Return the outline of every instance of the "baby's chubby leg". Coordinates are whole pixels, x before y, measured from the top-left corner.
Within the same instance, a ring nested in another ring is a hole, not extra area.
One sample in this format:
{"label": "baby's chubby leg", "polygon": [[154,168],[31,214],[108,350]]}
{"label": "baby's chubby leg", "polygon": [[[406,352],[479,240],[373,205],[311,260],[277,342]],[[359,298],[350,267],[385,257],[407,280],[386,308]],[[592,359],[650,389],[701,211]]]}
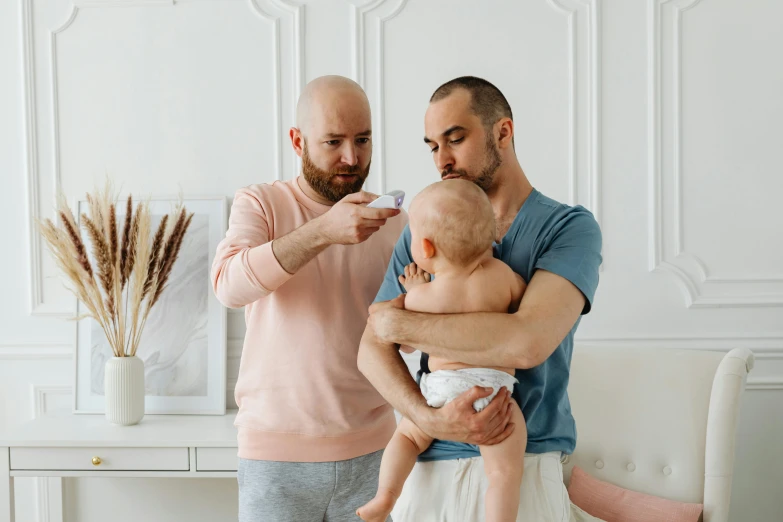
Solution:
{"label": "baby's chubby leg", "polygon": [[516,522],[520,498],[520,489],[524,467],[524,459],[527,440],[527,433],[525,421],[519,406],[513,401],[511,422],[515,424],[514,430],[510,436],[498,444],[489,446],[478,446],[484,461],[485,471],[489,482],[485,500],[485,522]]}
{"label": "baby's chubby leg", "polygon": [[378,490],[376,496],[369,502],[357,510],[357,515],[366,522],[385,522],[401,493],[406,479],[412,471],[418,455],[428,448],[433,439],[427,435],[410,420],[403,418],[386,448],[381,461]]}

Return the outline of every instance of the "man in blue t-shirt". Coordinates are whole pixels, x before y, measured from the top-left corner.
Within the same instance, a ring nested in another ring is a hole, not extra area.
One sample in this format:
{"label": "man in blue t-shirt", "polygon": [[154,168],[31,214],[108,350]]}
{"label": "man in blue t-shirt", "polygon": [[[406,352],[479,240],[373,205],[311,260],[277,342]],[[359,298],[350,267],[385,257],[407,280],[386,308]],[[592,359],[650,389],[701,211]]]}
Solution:
{"label": "man in blue t-shirt", "polygon": [[[432,96],[425,118],[425,140],[443,180],[456,177],[473,181],[488,194],[495,213],[498,229],[494,252],[529,284],[516,313],[422,314],[404,310],[404,289],[398,279],[411,260],[409,229],[405,229],[396,246],[362,339],[358,361],[360,369],[391,405],[436,440],[419,459],[392,514],[394,522],[483,521],[483,500],[487,482],[477,445],[499,443],[511,433],[509,400],[517,400],[527,423],[528,439],[518,521],[596,520],[570,504],[562,478],[562,457],[573,452],[576,442],[576,429],[567,393],[574,334],[582,316],[590,311],[597,287],[602,244],[601,231],[591,212],[582,207],[562,204],[537,191],[528,180],[515,155],[513,114],[503,94],[489,82],[475,77],[461,77],[440,86]],[[491,389],[474,388],[440,409],[429,408],[396,349],[402,344],[422,350],[420,375],[426,371],[429,354],[474,365],[514,367],[519,381],[510,397],[504,390],[481,413],[474,412],[472,402],[491,393]]]}

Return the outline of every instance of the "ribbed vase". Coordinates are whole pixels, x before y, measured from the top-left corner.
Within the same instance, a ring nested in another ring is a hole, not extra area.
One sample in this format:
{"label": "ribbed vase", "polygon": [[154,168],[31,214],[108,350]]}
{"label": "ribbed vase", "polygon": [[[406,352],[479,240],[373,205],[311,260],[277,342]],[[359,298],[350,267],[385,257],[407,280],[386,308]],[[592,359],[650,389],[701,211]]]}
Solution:
{"label": "ribbed vase", "polygon": [[143,361],[135,356],[130,357],[113,357],[106,362],[105,369],[104,391],[105,395],[105,416],[109,422],[121,425],[131,425],[136,424],[143,418],[145,402],[144,366]]}

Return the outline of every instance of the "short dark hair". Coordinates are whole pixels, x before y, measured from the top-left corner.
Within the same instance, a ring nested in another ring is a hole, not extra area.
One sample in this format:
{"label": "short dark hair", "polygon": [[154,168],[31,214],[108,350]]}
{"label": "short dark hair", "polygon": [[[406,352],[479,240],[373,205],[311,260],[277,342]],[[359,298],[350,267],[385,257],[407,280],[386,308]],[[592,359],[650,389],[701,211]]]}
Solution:
{"label": "short dark hair", "polygon": [[456,89],[465,89],[471,94],[471,107],[473,111],[481,120],[485,127],[490,127],[502,118],[507,117],[513,121],[513,117],[511,107],[502,92],[493,84],[481,78],[470,76],[463,76],[452,80],[438,87],[430,98],[430,104],[447,97]]}

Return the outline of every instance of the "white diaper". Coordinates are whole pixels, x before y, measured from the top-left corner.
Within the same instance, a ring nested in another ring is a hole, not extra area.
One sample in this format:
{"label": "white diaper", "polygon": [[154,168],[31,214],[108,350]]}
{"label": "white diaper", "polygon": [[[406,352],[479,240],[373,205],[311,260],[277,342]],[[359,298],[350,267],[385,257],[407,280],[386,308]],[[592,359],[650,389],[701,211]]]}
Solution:
{"label": "white diaper", "polygon": [[489,396],[476,400],[473,404],[474,409],[478,412],[482,411],[498,393],[501,387],[506,387],[509,391],[513,391],[513,385],[519,381],[513,376],[498,370],[483,368],[468,368],[457,370],[440,370],[430,373],[421,374],[420,388],[428,404],[433,407],[439,408],[450,402],[464,392],[475,386],[488,387],[493,388],[493,393]]}

